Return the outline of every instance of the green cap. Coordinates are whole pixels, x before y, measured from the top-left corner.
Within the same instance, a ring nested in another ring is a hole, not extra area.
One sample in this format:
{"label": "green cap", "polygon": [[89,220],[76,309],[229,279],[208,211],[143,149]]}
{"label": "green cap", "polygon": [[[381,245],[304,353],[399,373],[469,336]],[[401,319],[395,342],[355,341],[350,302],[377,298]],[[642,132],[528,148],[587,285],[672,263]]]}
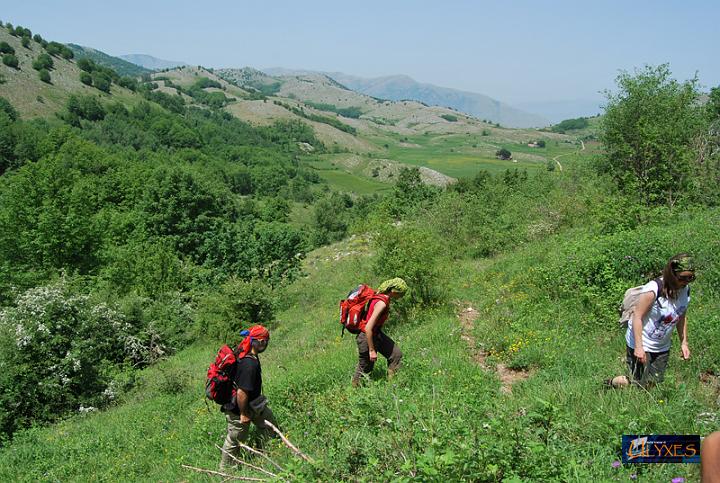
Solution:
{"label": "green cap", "polygon": [[401,278],[392,278],[394,279],[387,280],[380,285],[377,290],[379,292],[384,293],[389,291],[404,294],[408,291],[408,287],[406,282]]}
{"label": "green cap", "polygon": [[672,268],[674,273],[685,272],[695,272],[696,267],[694,259],[690,255],[686,255],[677,258],[672,261]]}

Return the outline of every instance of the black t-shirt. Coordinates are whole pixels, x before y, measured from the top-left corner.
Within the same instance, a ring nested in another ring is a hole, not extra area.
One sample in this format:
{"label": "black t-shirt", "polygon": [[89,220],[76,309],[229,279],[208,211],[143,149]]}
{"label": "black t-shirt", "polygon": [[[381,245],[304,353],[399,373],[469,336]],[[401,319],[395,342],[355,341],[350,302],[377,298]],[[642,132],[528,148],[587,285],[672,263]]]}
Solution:
{"label": "black t-shirt", "polygon": [[261,368],[259,360],[254,357],[244,357],[236,363],[235,372],[233,376],[233,380],[235,387],[241,389],[247,393],[248,397],[248,402],[252,401],[261,395],[262,391],[262,385]]}

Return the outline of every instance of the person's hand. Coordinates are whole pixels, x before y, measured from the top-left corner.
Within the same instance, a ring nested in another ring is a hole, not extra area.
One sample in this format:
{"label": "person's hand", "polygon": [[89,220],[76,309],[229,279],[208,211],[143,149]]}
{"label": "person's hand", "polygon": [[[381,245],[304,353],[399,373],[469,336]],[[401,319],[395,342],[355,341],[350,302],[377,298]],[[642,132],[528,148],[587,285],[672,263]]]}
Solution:
{"label": "person's hand", "polygon": [[251,418],[248,416],[241,413],[240,416],[240,424],[248,424],[251,422]]}
{"label": "person's hand", "polygon": [[634,350],[634,354],[638,361],[639,362],[644,365],[646,364],[646,354],[643,348],[641,347],[636,347]]}
{"label": "person's hand", "polygon": [[690,350],[688,345],[686,341],[681,344],[681,348],[682,358],[687,361],[690,357]]}
{"label": "person's hand", "polygon": [[369,358],[371,362],[375,362],[377,359],[377,353],[375,350],[371,350],[370,352],[369,350]]}

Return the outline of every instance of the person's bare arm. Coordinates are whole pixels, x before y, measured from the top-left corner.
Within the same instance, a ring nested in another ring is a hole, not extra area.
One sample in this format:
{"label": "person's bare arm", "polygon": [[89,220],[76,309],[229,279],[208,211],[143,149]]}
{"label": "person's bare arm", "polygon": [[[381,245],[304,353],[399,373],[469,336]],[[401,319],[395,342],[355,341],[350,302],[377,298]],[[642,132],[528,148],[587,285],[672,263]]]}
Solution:
{"label": "person's bare arm", "polygon": [[687,336],[687,317],[685,313],[679,319],[677,326],[678,337],[680,340],[682,357],[686,360],[690,358],[690,353]]}
{"label": "person's bare arm", "polygon": [[640,363],[645,364],[646,362],[646,355],[644,349],[642,340],[643,326],[642,320],[646,314],[647,314],[655,300],[656,296],[653,291],[642,293],[637,303],[633,312],[632,323],[633,333],[635,345],[634,354]]}
{"label": "person's bare arm", "polygon": [[236,391],[236,398],[237,404],[240,414],[240,422],[244,424],[245,423],[249,423],[251,420],[249,408],[249,401],[248,394],[242,389],[238,388]]}
{"label": "person's bare arm", "polygon": [[373,334],[373,329],[378,318],[383,311],[387,307],[386,303],[381,300],[377,300],[374,305],[372,313],[365,327],[365,332],[367,339],[369,352],[369,356],[371,361],[375,361],[377,358],[377,354],[374,347]]}

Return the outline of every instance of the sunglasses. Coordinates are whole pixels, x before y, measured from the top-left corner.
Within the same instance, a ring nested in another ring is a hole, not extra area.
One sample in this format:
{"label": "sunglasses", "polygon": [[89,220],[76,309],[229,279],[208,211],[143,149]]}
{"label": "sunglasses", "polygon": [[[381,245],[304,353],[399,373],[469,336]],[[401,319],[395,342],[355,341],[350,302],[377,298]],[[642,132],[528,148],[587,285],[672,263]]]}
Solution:
{"label": "sunglasses", "polygon": [[695,275],[693,274],[694,275],[684,276],[677,276],[677,278],[680,282],[689,283],[694,281],[695,279]]}

